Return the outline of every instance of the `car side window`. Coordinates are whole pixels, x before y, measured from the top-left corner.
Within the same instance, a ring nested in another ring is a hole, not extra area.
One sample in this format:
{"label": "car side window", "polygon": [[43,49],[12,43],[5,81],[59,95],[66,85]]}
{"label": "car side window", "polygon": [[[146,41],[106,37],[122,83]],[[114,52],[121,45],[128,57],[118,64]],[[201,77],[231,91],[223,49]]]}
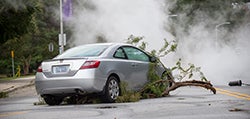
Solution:
{"label": "car side window", "polygon": [[115,53],[114,56],[115,58],[119,58],[126,59],[126,56],[122,48],[118,48]]}
{"label": "car side window", "polygon": [[129,60],[133,60],[144,61],[149,62],[149,56],[140,50],[136,48],[130,47],[123,47],[124,50],[127,55],[127,56]]}

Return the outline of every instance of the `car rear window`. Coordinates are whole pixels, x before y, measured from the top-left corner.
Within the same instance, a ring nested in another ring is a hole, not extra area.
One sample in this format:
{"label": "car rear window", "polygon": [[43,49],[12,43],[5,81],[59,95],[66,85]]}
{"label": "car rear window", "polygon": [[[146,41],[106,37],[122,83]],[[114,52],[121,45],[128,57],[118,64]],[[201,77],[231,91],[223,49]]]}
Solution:
{"label": "car rear window", "polygon": [[87,57],[93,57],[101,55],[103,51],[109,47],[109,45],[82,45],[84,46],[80,46],[72,48],[66,51],[60,55],[56,57],[56,59],[65,58],[72,58]]}

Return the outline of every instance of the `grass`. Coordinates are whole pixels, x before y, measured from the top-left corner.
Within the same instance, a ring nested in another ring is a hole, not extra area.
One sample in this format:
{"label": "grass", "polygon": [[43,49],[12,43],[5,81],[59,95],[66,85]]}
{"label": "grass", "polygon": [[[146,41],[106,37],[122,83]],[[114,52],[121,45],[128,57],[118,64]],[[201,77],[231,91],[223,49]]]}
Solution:
{"label": "grass", "polygon": [[31,74],[18,77],[7,77],[6,75],[0,74],[0,81],[4,81],[13,80],[19,78],[23,78],[27,77],[34,76],[34,74]]}
{"label": "grass", "polygon": [[8,93],[6,92],[0,92],[0,98],[4,98],[8,97]]}

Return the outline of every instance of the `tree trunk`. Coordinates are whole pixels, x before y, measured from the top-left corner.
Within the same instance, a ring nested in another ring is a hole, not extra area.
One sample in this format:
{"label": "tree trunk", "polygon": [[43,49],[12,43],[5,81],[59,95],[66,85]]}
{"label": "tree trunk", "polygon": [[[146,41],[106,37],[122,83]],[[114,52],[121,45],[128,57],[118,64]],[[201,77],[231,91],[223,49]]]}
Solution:
{"label": "tree trunk", "polygon": [[26,58],[23,57],[23,67],[24,75],[30,74],[29,73],[30,63],[31,59],[31,55],[30,55]]}
{"label": "tree trunk", "polygon": [[215,94],[216,94],[216,90],[210,82],[199,81],[195,80],[192,80],[190,81],[176,82],[170,87],[163,92],[162,95],[169,95],[169,92],[181,87],[188,86],[195,86],[202,87],[206,89],[210,90]]}

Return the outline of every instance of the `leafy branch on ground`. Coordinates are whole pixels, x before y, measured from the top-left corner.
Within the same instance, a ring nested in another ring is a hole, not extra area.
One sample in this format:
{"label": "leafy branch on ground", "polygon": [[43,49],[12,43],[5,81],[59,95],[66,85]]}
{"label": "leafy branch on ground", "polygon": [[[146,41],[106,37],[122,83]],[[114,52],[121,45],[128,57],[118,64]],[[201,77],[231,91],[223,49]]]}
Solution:
{"label": "leafy branch on ground", "polygon": [[[189,63],[189,67],[188,68],[184,68],[182,64],[182,60],[180,59],[177,61],[175,66],[171,68],[166,68],[160,60],[159,58],[168,55],[168,54],[176,51],[177,47],[177,42],[175,41],[167,41],[165,38],[164,41],[165,42],[163,46],[160,50],[156,51],[157,50],[152,50],[150,53],[151,55],[157,58],[157,62],[153,63],[150,64],[148,75],[149,82],[139,91],[141,95],[142,98],[150,98],[161,97],[169,95],[169,92],[181,87],[188,86],[195,86],[202,87],[206,89],[210,90],[215,94],[216,94],[216,90],[213,86],[207,79],[201,71],[201,67],[197,67],[193,64]],[[143,37],[136,37],[132,35],[128,38],[128,42],[126,42],[145,50],[146,48],[148,43],[147,43],[143,41]],[[158,63],[160,63],[164,66],[166,70],[165,74],[161,77],[156,73],[155,69]],[[178,82],[175,81],[175,77],[173,77],[172,72],[174,72],[174,70],[178,72],[177,76]],[[196,80],[189,80],[193,78],[194,74],[198,75],[200,79]]]}
{"label": "leafy branch on ground", "polygon": [[121,82],[120,85],[121,92],[121,96],[118,96],[118,98],[116,100],[117,103],[128,102],[134,102],[139,101],[141,97],[139,92],[137,92],[130,90],[127,89],[128,85],[126,82]]}
{"label": "leafy branch on ground", "polygon": [[39,95],[38,102],[34,102],[33,105],[46,105],[46,103],[42,97],[40,96]]}

